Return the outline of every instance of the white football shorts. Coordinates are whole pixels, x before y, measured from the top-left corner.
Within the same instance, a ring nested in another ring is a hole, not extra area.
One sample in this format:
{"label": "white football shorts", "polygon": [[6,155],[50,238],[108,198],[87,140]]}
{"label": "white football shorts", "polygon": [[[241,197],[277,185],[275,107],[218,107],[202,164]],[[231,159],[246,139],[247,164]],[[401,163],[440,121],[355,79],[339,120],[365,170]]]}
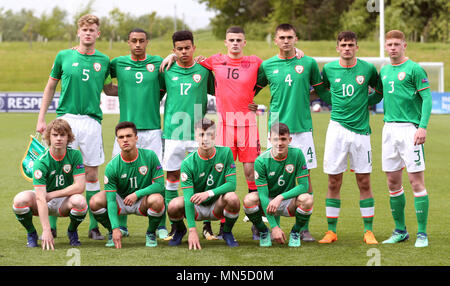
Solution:
{"label": "white football shorts", "polygon": [[[162,132],[159,128],[155,130],[138,130],[137,135],[138,137],[137,148],[153,150],[155,152],[160,162],[161,162],[163,157],[162,153]],[[112,158],[116,155],[121,152],[121,150],[116,137],[115,139],[112,154]]]}
{"label": "white football shorts", "polygon": [[68,145],[72,148],[81,150],[82,155],[84,166],[94,167],[102,165],[105,160],[102,136],[102,126],[98,121],[86,115],[65,114],[59,117],[57,117],[67,121],[71,127],[72,131],[75,136],[75,140]]}
{"label": "white football shorts", "polygon": [[[288,146],[301,149],[304,155],[307,165],[307,169],[312,169],[317,168],[317,160],[313,136],[312,132],[299,132],[297,133],[291,133],[290,135],[292,138],[291,144]],[[270,131],[268,137],[267,148],[271,148],[272,146],[269,139],[270,137]]]}
{"label": "white football shorts", "polygon": [[414,145],[414,136],[417,130],[416,126],[412,123],[395,123],[385,122],[382,132],[382,170],[385,172],[391,172],[400,170],[404,167],[406,167],[407,171],[411,173],[423,171],[425,170],[425,161],[423,144],[419,145]]}
{"label": "white football shorts", "polygon": [[372,155],[370,139],[370,135],[364,135],[356,133],[345,128],[336,121],[330,121],[327,129],[325,145],[323,170],[327,174],[336,175],[346,171],[349,161],[351,170],[357,173],[372,173]]}
{"label": "white football shorts", "polygon": [[191,140],[179,140],[165,139],[164,151],[163,166],[164,171],[173,171],[180,170],[182,162],[186,155],[198,149],[198,142]]}

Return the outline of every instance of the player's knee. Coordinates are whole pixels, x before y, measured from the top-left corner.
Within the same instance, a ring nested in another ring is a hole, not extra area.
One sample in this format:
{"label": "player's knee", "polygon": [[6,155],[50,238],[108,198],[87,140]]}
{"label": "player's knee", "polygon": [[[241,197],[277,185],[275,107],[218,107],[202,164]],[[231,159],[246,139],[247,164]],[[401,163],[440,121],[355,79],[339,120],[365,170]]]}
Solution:
{"label": "player's knee", "polygon": [[101,191],[103,192],[100,192],[91,197],[88,204],[89,204],[89,208],[93,211],[96,211],[102,208],[106,207],[106,196],[105,191]]}
{"label": "player's knee", "polygon": [[182,197],[179,197],[172,199],[168,205],[168,209],[167,212],[170,218],[179,218],[180,216],[181,211],[184,207],[184,198]]}
{"label": "player's knee", "polygon": [[72,195],[70,199],[72,206],[78,209],[84,209],[87,205],[87,204],[86,200],[84,196],[80,194],[74,194],[76,195]]}
{"label": "player's knee", "polygon": [[160,194],[152,194],[147,197],[147,203],[149,207],[155,210],[161,211],[164,207],[164,197]]}
{"label": "player's knee", "polygon": [[13,205],[16,207],[23,207],[31,204],[31,199],[32,201],[31,195],[29,191],[22,191],[15,196],[13,200]]}
{"label": "player's knee", "polygon": [[244,197],[243,201],[243,205],[247,207],[248,207],[260,204],[259,203],[259,197],[257,192],[251,192],[253,193],[249,193]]}
{"label": "player's knee", "polygon": [[226,203],[228,206],[232,206],[236,208],[239,208],[240,206],[240,202],[239,198],[235,192],[229,192],[224,195],[224,199]]}
{"label": "player's knee", "polygon": [[299,206],[303,209],[310,209],[312,208],[314,203],[313,198],[313,196],[308,193],[306,193],[299,195],[297,198],[297,206]]}

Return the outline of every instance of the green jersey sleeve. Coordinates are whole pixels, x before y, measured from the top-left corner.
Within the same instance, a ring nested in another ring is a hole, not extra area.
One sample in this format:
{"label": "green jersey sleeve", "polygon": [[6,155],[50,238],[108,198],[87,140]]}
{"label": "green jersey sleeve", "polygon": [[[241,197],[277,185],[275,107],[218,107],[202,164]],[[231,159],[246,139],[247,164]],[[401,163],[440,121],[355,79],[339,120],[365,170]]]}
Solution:
{"label": "green jersey sleeve", "polygon": [[157,157],[156,153],[152,152],[150,152],[150,169],[151,171],[150,176],[152,176],[152,184],[151,184],[144,188],[140,189],[136,191],[135,192],[138,198],[139,199],[145,196],[153,194],[158,193],[164,196],[164,176],[163,172],[162,167]]}
{"label": "green jersey sleeve", "polygon": [[261,161],[257,159],[254,166],[255,170],[255,184],[256,184],[261,206],[271,228],[278,226],[277,221],[273,215],[267,213],[267,209],[269,202],[270,204],[269,193],[268,182],[267,177],[267,173],[265,169],[265,165]]}
{"label": "green jersey sleeve", "polygon": [[426,129],[431,115],[432,105],[432,97],[428,77],[425,70],[421,66],[417,65],[413,70],[413,74],[417,91],[423,100],[422,105],[421,116],[420,120],[419,127]]}
{"label": "green jersey sleeve", "polygon": [[181,167],[180,171],[181,175],[181,187],[183,191],[184,200],[185,206],[185,214],[187,222],[189,228],[195,227],[195,209],[194,205],[190,200],[194,193],[194,187],[193,174],[188,165],[184,163],[187,161],[183,161]]}
{"label": "green jersey sleeve", "polygon": [[56,57],[51,70],[50,77],[52,77],[54,79],[60,80],[62,75],[63,70],[62,69],[62,54],[63,53],[59,52]]}
{"label": "green jersey sleeve", "polygon": [[117,180],[117,176],[115,175],[111,165],[108,164],[105,170],[105,175],[104,182],[106,194],[107,205],[108,217],[109,217],[112,229],[119,228],[118,211],[116,200],[117,186],[118,188]]}
{"label": "green jersey sleeve", "polygon": [[226,162],[224,165],[225,171],[225,178],[226,182],[212,190],[213,191],[215,196],[223,195],[224,194],[228,192],[234,192],[236,188],[236,166],[233,157],[231,149],[227,148],[228,152]]}

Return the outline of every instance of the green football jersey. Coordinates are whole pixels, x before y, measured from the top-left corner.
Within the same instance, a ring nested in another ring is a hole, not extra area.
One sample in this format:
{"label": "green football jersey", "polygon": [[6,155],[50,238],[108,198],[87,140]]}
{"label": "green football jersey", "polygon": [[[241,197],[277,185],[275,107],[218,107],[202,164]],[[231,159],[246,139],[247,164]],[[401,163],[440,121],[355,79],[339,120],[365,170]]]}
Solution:
{"label": "green football jersey", "polygon": [[158,193],[164,196],[164,176],[162,167],[155,152],[147,149],[138,149],[138,155],[133,161],[126,161],[122,158],[121,153],[112,158],[105,168],[104,182],[107,199],[107,206],[108,214],[111,224],[112,229],[118,228],[119,224],[118,215],[119,211],[117,207],[116,198],[116,193],[123,199],[134,192],[138,199],[151,194]]}
{"label": "green football jersey", "polygon": [[166,85],[167,93],[164,112],[164,123],[163,138],[177,140],[194,140],[194,124],[205,116],[207,105],[207,94],[214,94],[214,77],[211,71],[196,63],[190,67],[185,68],[175,63],[170,69],[164,72],[164,76]]}
{"label": "green football jersey", "polygon": [[331,113],[331,120],[338,122],[345,128],[359,134],[367,135],[371,133],[369,122],[369,86],[375,89],[376,92],[380,94],[382,89],[377,70],[374,65],[358,58],[356,62],[353,66],[345,67],[341,65],[339,60],[328,63],[324,65],[322,74],[325,87],[329,88],[331,93],[332,108]]}
{"label": "green football jersey", "polygon": [[265,61],[264,60],[259,69],[258,74],[257,86],[263,87],[269,84],[271,94],[270,103],[269,126],[278,121],[285,124],[289,127],[291,133],[298,132],[307,132],[312,131],[312,122],[310,108],[310,86],[316,86],[321,84],[322,80],[317,62],[311,57],[305,56],[300,59],[295,57],[287,59],[282,59],[277,55]]}
{"label": "green football jersey", "polygon": [[274,198],[281,194],[284,199],[290,199],[308,191],[308,178],[309,174],[305,158],[301,149],[289,147],[287,156],[283,159],[275,159],[272,154],[270,148],[256,158],[254,165],[255,171],[255,181],[262,207],[265,213],[271,227],[278,226],[273,215],[269,215],[265,212],[269,203],[269,198]]}
{"label": "green football jersey", "polygon": [[380,72],[380,77],[383,83],[384,109],[384,122],[410,122],[415,124],[422,128],[427,128],[428,122],[431,114],[432,104],[432,98],[430,90],[430,86],[426,72],[421,66],[413,61],[409,59],[398,65],[387,65],[382,68]]}
{"label": "green football jersey", "polygon": [[95,50],[93,54],[81,54],[75,49],[67,49],[59,52],[56,57],[50,75],[51,78],[61,80],[61,92],[57,109],[56,110],[57,116],[61,116],[65,114],[87,115],[93,118],[99,122],[101,122],[103,115],[100,106],[100,96],[103,89],[104,83],[109,74],[109,57],[100,52]]}
{"label": "green football jersey", "polygon": [[[137,157],[132,161],[126,161],[122,158],[121,153],[112,158],[110,162],[107,165],[105,171],[105,191],[116,192],[122,199],[129,195],[144,189],[155,183],[155,182],[164,185],[163,171],[161,165],[155,152],[151,150],[143,149],[139,148]],[[162,194],[162,190],[157,192]]]}
{"label": "green football jersey", "polygon": [[33,167],[33,186],[45,186],[47,192],[50,192],[63,189],[73,184],[75,175],[76,176],[85,174],[85,168],[83,162],[82,156],[80,151],[75,149],[67,148],[64,157],[60,160],[56,160],[48,149],[40,156],[35,161]]}
{"label": "green football jersey", "polygon": [[189,227],[195,227],[195,211],[194,204],[190,200],[193,194],[211,190],[215,194],[202,203],[202,205],[210,205],[216,201],[221,195],[228,192],[235,191],[236,185],[236,168],[232,153],[229,147],[216,146],[214,155],[209,158],[205,158],[201,157],[197,150],[188,155],[182,162],[181,167],[181,173],[180,178],[184,196],[186,217]]}
{"label": "green football jersey", "polygon": [[134,122],[138,130],[147,129],[153,130],[161,128],[160,109],[161,91],[165,89],[164,78],[159,72],[159,68],[163,59],[159,56],[146,55],[146,58],[142,60],[133,60],[130,55],[114,58],[111,62],[111,77],[118,79],[118,92],[120,108],[120,122],[129,121]]}

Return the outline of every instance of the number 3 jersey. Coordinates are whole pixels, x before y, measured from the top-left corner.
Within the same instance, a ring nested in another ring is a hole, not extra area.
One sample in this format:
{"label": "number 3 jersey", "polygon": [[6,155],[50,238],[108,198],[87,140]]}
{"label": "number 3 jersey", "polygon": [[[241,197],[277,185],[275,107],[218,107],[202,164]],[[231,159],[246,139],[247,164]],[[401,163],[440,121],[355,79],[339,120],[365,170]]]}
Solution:
{"label": "number 3 jersey", "polygon": [[332,108],[331,113],[331,120],[338,122],[345,128],[358,134],[367,135],[371,133],[369,122],[369,86],[375,89],[379,95],[382,91],[382,86],[376,69],[374,65],[363,60],[357,59],[356,63],[351,66],[342,66],[339,60],[328,63],[324,65],[322,74],[325,87],[329,88],[331,93]]}
{"label": "number 3 jersey", "polygon": [[380,77],[383,83],[384,107],[384,122],[410,122],[415,124],[422,128],[427,128],[432,108],[432,98],[430,90],[430,84],[425,70],[418,64],[411,60],[407,60],[397,65],[390,64],[383,67],[380,72]]}
{"label": "number 3 jersey", "polygon": [[163,138],[175,140],[194,140],[194,124],[199,120],[203,118],[206,112],[207,104],[207,94],[214,95],[214,76],[209,70],[194,62],[193,66],[187,67],[183,67],[176,63],[172,65],[170,69],[164,72],[164,76],[167,92],[164,111],[164,125]]}
{"label": "number 3 jersey", "polygon": [[109,74],[109,57],[96,50],[91,54],[82,54],[75,49],[61,50],[57,55],[53,65],[50,77],[57,80],[61,80],[61,94],[59,100],[58,107],[56,111],[58,117],[68,113],[78,115],[87,115],[93,118],[99,122],[101,122],[103,115],[100,106],[100,96],[103,89],[104,83]]}
{"label": "number 3 jersey", "polygon": [[129,121],[134,122],[138,130],[146,129],[153,130],[161,128],[160,109],[161,91],[165,89],[164,80],[163,76],[159,74],[159,70],[162,60],[161,56],[156,56],[146,55],[146,58],[142,60],[133,60],[130,55],[114,58],[111,62],[111,77],[118,79],[118,92],[120,108],[120,122],[125,121]]}
{"label": "number 3 jersey", "polygon": [[183,161],[181,165],[181,173],[180,177],[185,201],[185,212],[189,227],[195,226],[195,212],[193,204],[190,200],[193,194],[211,190],[215,194],[202,203],[202,205],[210,205],[216,201],[221,195],[231,191],[235,191],[236,185],[236,168],[231,149],[228,147],[216,146],[214,154],[209,158],[201,157],[197,150],[188,155]]}
{"label": "number 3 jersey", "polygon": [[131,161],[127,161],[123,159],[121,153],[117,154],[107,165],[105,171],[104,183],[106,192],[116,192],[121,198],[125,198],[131,194],[137,192],[138,198],[140,198],[139,192],[143,192],[143,195],[148,195],[147,191],[153,184],[157,183],[162,186],[159,188],[152,188],[155,192],[163,194],[164,177],[162,167],[155,152],[151,150],[143,149],[138,149],[137,157]]}
{"label": "number 3 jersey", "polygon": [[78,150],[67,148],[66,153],[62,159],[56,159],[51,153],[48,148],[34,163],[33,168],[33,186],[42,186],[46,187],[46,191],[50,192],[63,189],[73,184],[74,182],[74,177],[85,174],[85,169],[83,163],[81,152]]}

